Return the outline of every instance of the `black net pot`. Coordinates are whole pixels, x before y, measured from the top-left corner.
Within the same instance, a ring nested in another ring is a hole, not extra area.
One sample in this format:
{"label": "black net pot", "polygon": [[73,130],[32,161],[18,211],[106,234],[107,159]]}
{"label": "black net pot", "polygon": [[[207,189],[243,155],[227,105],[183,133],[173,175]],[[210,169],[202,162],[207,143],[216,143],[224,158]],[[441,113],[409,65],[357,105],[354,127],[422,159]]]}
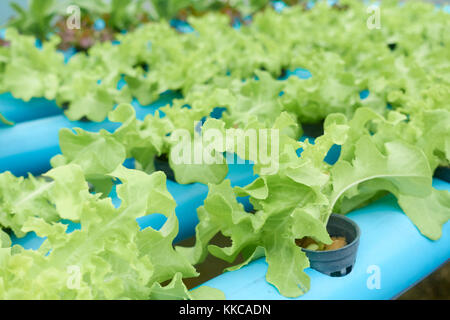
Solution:
{"label": "black net pot", "polygon": [[331,237],[345,237],[347,245],[337,250],[323,251],[315,251],[306,249],[302,249],[306,254],[310,262],[310,267],[324,274],[334,277],[340,277],[349,274],[352,270],[355,263],[360,239],[360,230],[357,224],[352,220],[345,216],[337,214],[332,214],[327,225],[327,230]]}

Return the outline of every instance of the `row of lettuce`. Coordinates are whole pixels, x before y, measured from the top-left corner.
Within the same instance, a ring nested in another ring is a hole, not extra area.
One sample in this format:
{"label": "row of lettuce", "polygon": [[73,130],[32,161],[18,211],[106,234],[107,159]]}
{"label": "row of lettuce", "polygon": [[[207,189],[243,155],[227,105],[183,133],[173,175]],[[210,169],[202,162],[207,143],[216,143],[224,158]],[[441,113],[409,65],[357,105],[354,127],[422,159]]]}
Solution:
{"label": "row of lettuce", "polygon": [[[71,104],[66,113],[75,118],[97,114],[100,121],[108,114],[111,121],[123,124],[113,133],[61,130],[60,137],[61,154],[52,159],[53,169],[42,177],[17,178],[6,172],[0,175],[0,224],[5,232],[1,233],[0,297],[9,298],[176,298],[221,297],[220,293],[209,288],[188,292],[181,279],[198,276],[194,267],[210,254],[231,263],[239,256],[245,261],[228,269],[237,269],[264,255],[269,266],[266,277],[284,296],[295,297],[305,293],[311,285],[304,270],[310,263],[295,240],[310,237],[322,244],[331,242],[325,227],[331,212],[347,213],[390,193],[396,197],[399,205],[424,236],[436,241],[440,238],[442,226],[450,217],[450,193],[432,188],[433,171],[439,166],[448,166],[450,158],[450,112],[448,104],[450,91],[448,36],[444,31],[450,19],[427,4],[407,3],[400,10],[395,3],[382,4],[383,26],[380,30],[367,30],[365,8],[357,1],[348,1],[346,10],[337,10],[320,4],[308,12],[293,8],[279,14],[269,10],[255,16],[252,24],[238,31],[229,27],[226,16],[210,15],[192,20],[196,34],[179,35],[163,23],[141,28],[123,37],[120,45],[103,44],[92,49],[88,55],[77,55],[62,69],[74,72],[64,80],[85,87],[84,95],[77,100],[66,83],[54,90],[72,94],[75,101],[82,101],[77,109]],[[214,144],[207,151],[220,162],[212,164],[179,164],[174,161],[176,140],[171,133],[184,128],[193,140],[211,130],[222,132],[234,128],[246,130],[275,129],[280,131],[279,149],[262,146],[280,164],[277,171],[264,171],[259,150],[237,148],[239,144]],[[196,242],[194,247],[171,247],[178,230],[174,201],[167,191],[164,174],[155,170],[154,158],[166,156],[179,183],[201,182],[209,185],[208,197],[197,211],[200,222],[196,229]],[[135,96],[145,104],[167,90],[181,90],[184,97],[139,121],[129,103],[121,103],[112,111],[113,105],[123,101],[117,97]],[[229,168],[223,155],[227,152],[254,162],[253,170],[257,177],[249,186],[233,188],[226,176]],[[10,247],[8,231],[20,236],[32,231],[48,238],[38,251],[28,251],[18,246]],[[165,214],[167,222],[159,232],[148,227],[141,232],[135,218],[153,213]],[[322,121],[324,133],[311,142],[299,142],[303,124]],[[308,79],[278,79],[284,71],[301,66],[313,75]],[[323,160],[334,145],[342,146],[337,163],[329,164]],[[82,229],[66,235],[66,225],[58,223],[62,219],[80,222]],[[113,101],[101,104],[89,92],[102,88]],[[231,247],[215,245],[214,236],[220,233],[232,239]],[[115,208],[107,196],[114,187],[121,201],[120,207]],[[210,113],[218,106],[226,108],[221,119],[211,118]],[[247,212],[239,200],[248,196],[255,212]],[[127,158],[135,158],[136,170],[126,169],[122,165]],[[128,85],[119,91],[114,86],[124,74]],[[367,99],[361,99],[359,92],[365,89],[371,91]],[[104,75],[98,85],[98,74]],[[194,128],[196,120],[203,124]]]}
{"label": "row of lettuce", "polygon": [[270,4],[277,10],[281,10],[288,5],[302,5],[306,7],[306,0],[275,1],[263,0],[114,0],[110,1],[102,0],[95,1],[77,0],[29,0],[27,8],[21,7],[18,3],[12,2],[11,6],[16,15],[9,20],[6,25],[17,28],[22,34],[32,35],[42,42],[55,33],[61,40],[59,49],[67,49],[74,46],[77,50],[86,50],[96,43],[113,40],[118,32],[128,32],[147,22],[164,20],[169,21],[174,25],[186,25],[186,18],[191,15],[200,16],[211,11],[217,11],[228,15],[234,24],[243,24],[248,22],[253,14],[263,9]]}
{"label": "row of lettuce", "polygon": [[[367,105],[383,113],[388,102],[392,108],[408,113],[420,108],[434,109],[446,104],[449,97],[449,82],[448,15],[428,4],[414,3],[398,7],[396,2],[383,4],[383,28],[370,30],[366,25],[368,17],[365,4],[349,0],[347,10],[339,10],[324,3],[318,3],[313,10],[304,10],[300,7],[287,8],[280,14],[270,8],[254,16],[252,24],[236,29],[229,26],[229,19],[226,15],[212,14],[189,20],[196,32],[188,34],[180,34],[164,22],[147,24],[130,33],[119,36],[120,44],[108,42],[97,44],[86,53],[78,53],[65,65],[62,53],[55,51],[58,39],[54,38],[38,49],[33,38],[21,35],[13,29],[7,30],[6,37],[11,43],[10,47],[0,48],[0,92],[10,92],[16,97],[27,101],[33,97],[44,97],[50,100],[56,99],[57,104],[66,109],[66,115],[73,121],[84,117],[93,121],[102,121],[118,102],[130,102],[135,96],[142,105],[147,105],[167,90],[181,91],[186,97],[188,104],[206,105],[203,92],[216,92],[233,86],[232,97],[239,102],[232,107],[246,110],[245,97],[254,94],[251,85],[240,84],[244,78],[249,84],[258,70],[264,70],[275,78],[292,69],[300,67],[308,70],[314,76],[305,82],[292,78],[277,85],[284,95],[279,99],[279,91],[264,97],[265,105],[253,108],[263,117],[282,108],[296,113],[301,122],[313,122],[321,120],[329,113],[340,112],[350,115],[358,106]],[[364,102],[360,101],[358,93],[366,89],[370,90],[370,96]],[[122,77],[126,80],[127,86],[116,86]],[[409,21],[418,20],[412,27]]]}

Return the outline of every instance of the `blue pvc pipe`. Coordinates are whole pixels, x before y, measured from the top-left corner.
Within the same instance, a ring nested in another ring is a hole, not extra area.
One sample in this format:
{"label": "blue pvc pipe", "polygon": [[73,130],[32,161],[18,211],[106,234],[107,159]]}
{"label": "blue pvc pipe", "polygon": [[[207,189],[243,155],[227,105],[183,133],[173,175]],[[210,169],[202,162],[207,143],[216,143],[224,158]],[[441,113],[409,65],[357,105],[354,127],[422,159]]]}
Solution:
{"label": "blue pvc pipe", "polygon": [[[450,259],[450,223],[446,223],[443,228],[442,237],[436,241],[432,241],[421,235],[418,230],[401,210],[392,196],[388,196],[370,205],[347,215],[359,225],[361,232],[360,244],[356,263],[351,273],[344,277],[330,277],[308,268],[306,272],[311,278],[311,290],[297,299],[391,299],[396,297],[407,289],[421,280]],[[228,299],[277,300],[286,298],[280,295],[276,288],[268,283],[265,279],[267,267],[264,257],[239,270],[225,273],[205,283],[207,285],[222,290]],[[450,190],[450,184],[439,180],[435,178],[434,183],[435,189]],[[379,269],[380,289],[367,285]]]}
{"label": "blue pvc pipe", "polygon": [[279,13],[280,13],[288,6],[282,1],[272,1],[272,5],[275,11]]}
{"label": "blue pvc pipe", "polygon": [[[8,120],[15,123],[18,123],[51,116],[62,114],[62,109],[58,107],[54,101],[50,101],[44,98],[33,98],[28,102],[13,97],[11,93],[6,93],[0,94],[0,113]],[[0,128],[7,126],[0,122]]]}
{"label": "blue pvc pipe", "polygon": [[[9,92],[0,94],[0,113],[8,120],[14,123],[18,123],[56,115],[63,113],[62,109],[58,107],[54,100],[48,100],[44,98],[33,98],[27,102],[21,99],[13,97],[13,95]],[[67,50],[59,51],[63,54],[65,63],[69,61],[72,56],[76,54],[76,49],[72,47]],[[37,48],[42,48],[42,42],[37,38],[35,44]],[[0,29],[0,39],[2,39],[2,32],[4,37],[5,29]],[[0,128],[8,125],[0,121]]]}
{"label": "blue pvc pipe", "polygon": [[278,80],[287,80],[289,77],[294,76],[295,76],[301,79],[308,79],[312,77],[312,75],[310,71],[306,69],[302,68],[298,68],[291,70],[287,70],[285,75],[279,78]]}
{"label": "blue pvc pipe", "polygon": [[[26,102],[21,99],[15,98],[8,92],[6,93],[0,94],[0,113],[8,120],[16,124],[52,116],[63,114],[63,110],[57,106],[56,102],[48,100],[44,98],[32,98],[30,101]],[[311,74],[308,70],[301,68],[297,68],[292,70],[288,70],[285,76],[280,78],[279,80],[285,80],[292,76],[296,76],[302,79],[307,79],[313,76]],[[62,52],[64,55],[66,63],[76,52],[75,48],[70,49]],[[118,84],[119,91],[126,83],[122,78]],[[164,102],[164,97],[174,93],[166,92],[161,95]],[[136,107],[141,107],[135,99],[132,104]],[[9,126],[0,122],[0,129],[3,127],[7,127]],[[173,97],[180,97],[180,95],[172,96]]]}
{"label": "blue pvc pipe", "polygon": [[105,29],[106,28],[106,24],[104,20],[102,19],[97,19],[96,21],[95,19],[94,25],[94,29],[97,31],[101,31]]}
{"label": "blue pvc pipe", "polygon": [[[72,128],[77,127],[89,131],[96,132],[101,129],[105,129],[111,132],[118,128],[120,124],[111,122],[107,120],[99,123],[93,122],[70,121],[63,115],[49,117],[21,123],[14,126],[0,128],[0,168],[0,172],[11,171],[15,176],[27,175],[28,173],[39,174],[50,169],[50,159],[54,156],[60,153],[58,132],[62,128]],[[136,115],[138,119],[143,119],[147,114],[152,114],[160,107],[164,105],[170,104],[173,98],[178,97],[177,93],[167,92],[162,94],[159,100],[147,107],[141,107],[135,99],[132,104],[136,111]]]}
{"label": "blue pvc pipe", "polygon": [[[309,268],[305,271],[311,278],[311,290],[299,299],[389,299],[395,297],[426,276],[450,258],[450,223],[444,225],[442,239],[433,242],[422,236],[407,217],[403,214],[392,196],[388,196],[364,208],[352,212],[348,216],[358,223],[362,233],[357,260],[353,270],[348,276],[340,278],[329,277]],[[259,300],[286,299],[278,293],[277,289],[265,281],[267,265],[264,259],[260,259],[239,270],[226,273],[204,284],[222,290],[228,299],[246,299]],[[198,222],[196,208],[202,205],[207,193],[207,186],[200,184],[181,185],[169,180],[166,186],[177,202],[176,213],[181,227],[176,242],[193,236],[195,227]],[[230,172],[228,178],[234,181],[233,185],[243,186],[251,182],[253,178],[250,165],[230,165]],[[14,244],[18,244],[28,249],[38,249],[45,239],[37,237],[33,232],[22,238],[12,238]],[[141,228],[151,227],[158,230],[167,219],[162,215],[154,214],[137,219]],[[368,288],[367,283],[374,266],[380,270],[380,289]],[[433,185],[438,189],[450,190],[450,184],[436,179]],[[66,222],[69,226],[68,233],[80,228],[78,224]],[[112,192],[113,203],[117,206],[121,203]]]}

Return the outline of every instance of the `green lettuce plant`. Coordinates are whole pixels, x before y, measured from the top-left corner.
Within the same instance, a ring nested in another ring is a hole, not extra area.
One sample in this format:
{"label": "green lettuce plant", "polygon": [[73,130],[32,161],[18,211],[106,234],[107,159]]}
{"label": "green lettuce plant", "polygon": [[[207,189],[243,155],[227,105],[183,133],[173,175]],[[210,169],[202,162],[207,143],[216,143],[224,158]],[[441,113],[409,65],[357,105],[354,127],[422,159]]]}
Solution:
{"label": "green lettuce plant", "polygon": [[[21,228],[22,232],[33,232],[46,239],[37,251],[26,250],[19,246],[11,247],[10,239],[4,231],[0,231],[0,297],[4,299],[170,299],[223,298],[223,294],[214,289],[203,287],[193,291],[188,291],[182,281],[182,277],[194,277],[198,275],[193,266],[181,255],[173,250],[172,243],[178,232],[178,223],[175,213],[175,202],[166,188],[166,179],[164,174],[160,172],[149,175],[143,172],[118,167],[111,175],[122,182],[117,187],[117,194],[121,202],[119,208],[114,207],[110,198],[103,199],[97,194],[89,193],[89,187],[79,166],[72,164],[51,170],[45,175],[53,180],[37,188],[33,195],[34,199],[25,205],[26,199],[22,198],[23,207],[34,208],[33,214],[27,213],[28,218]],[[167,216],[167,221],[159,231],[149,228],[140,231],[136,218],[155,213]],[[81,229],[66,234],[67,225],[46,219],[43,215],[39,218],[39,212],[47,215],[52,212],[62,218],[68,218],[81,224]],[[44,195],[52,200],[56,207],[49,211],[47,207],[43,207]],[[166,286],[161,284],[170,281]]]}
{"label": "green lettuce plant", "polygon": [[[420,148],[405,141],[400,136],[396,137],[389,134],[389,130],[404,125],[405,118],[394,112],[390,113],[388,118],[384,118],[368,108],[359,108],[351,120],[340,114],[329,114],[324,125],[325,133],[312,144],[308,142],[300,143],[285,134],[280,140],[280,169],[274,174],[264,174],[257,162],[259,158],[248,149],[238,155],[243,158],[255,161],[254,171],[259,177],[249,186],[232,188],[228,179],[218,185],[209,184],[209,192],[204,204],[198,209],[199,223],[196,229],[196,244],[193,248],[178,247],[177,251],[186,255],[193,264],[203,261],[209,253],[232,264],[240,253],[245,261],[228,269],[235,270],[264,255],[269,266],[266,279],[278,288],[281,294],[294,298],[309,290],[309,277],[302,271],[310,265],[307,258],[295,241],[307,236],[322,244],[329,244],[331,240],[326,231],[326,225],[332,212],[344,213],[364,205],[389,192],[396,197],[401,208],[423,234],[433,240],[440,238],[442,225],[450,219],[450,192],[432,189],[432,171],[427,157]],[[332,166],[323,160],[333,144],[341,145],[342,151],[338,161]],[[297,123],[286,114],[282,114],[272,127],[282,130]],[[219,232],[231,239],[232,245],[228,247],[219,247],[209,242]],[[205,123],[204,130],[225,128],[223,121],[210,119]],[[248,196],[256,212],[247,212],[236,198]],[[265,127],[254,120],[246,128],[260,129]],[[303,148],[301,156],[297,156],[298,146]],[[229,152],[240,152],[236,149],[228,149]]]}
{"label": "green lettuce plant", "polygon": [[[188,18],[195,32],[188,34],[179,34],[165,22],[149,23],[125,35],[116,35],[121,44],[97,43],[87,54],[79,53],[65,66],[51,71],[58,80],[58,85],[52,80],[58,105],[66,107],[66,115],[73,120],[85,118],[96,121],[103,120],[118,102],[131,102],[131,96],[135,96],[144,106],[151,103],[168,90],[181,91],[185,97],[192,91],[218,90],[232,83],[238,87],[238,82],[243,79],[251,83],[251,79],[263,69],[276,79],[286,71],[301,67],[309,70],[313,76],[308,80],[292,77],[273,86],[280,87],[281,100],[273,104],[266,103],[268,109],[274,107],[295,113],[301,122],[308,123],[322,121],[329,113],[340,112],[349,117],[361,106],[370,107],[385,116],[388,111],[386,105],[408,116],[425,109],[446,109],[449,92],[448,64],[447,35],[448,14],[434,9],[432,5],[415,2],[399,7],[396,1],[383,1],[384,27],[379,30],[369,30],[365,24],[366,8],[360,1],[345,0],[343,4],[346,10],[339,10],[319,1],[310,11],[296,6],[285,10],[280,14],[269,8],[255,15],[250,25],[242,26],[240,30],[232,29],[228,15],[213,14]],[[17,97],[42,96],[41,82],[33,67],[22,70],[26,76],[28,96],[23,94],[19,86],[8,86],[16,76],[0,68],[1,92],[11,91]],[[34,65],[39,51],[17,46],[4,64]],[[116,82],[123,75],[128,84],[119,91]],[[366,89],[371,92],[367,99],[360,99],[359,92]],[[422,20],[412,29],[409,22],[418,18]],[[61,60],[56,52],[48,61]],[[23,42],[22,36],[14,37],[14,42]],[[96,106],[87,108],[88,103]],[[324,28],[316,28],[319,23]],[[3,48],[8,56],[8,48]],[[244,96],[249,93],[240,91]],[[425,40],[420,42],[422,34]]]}

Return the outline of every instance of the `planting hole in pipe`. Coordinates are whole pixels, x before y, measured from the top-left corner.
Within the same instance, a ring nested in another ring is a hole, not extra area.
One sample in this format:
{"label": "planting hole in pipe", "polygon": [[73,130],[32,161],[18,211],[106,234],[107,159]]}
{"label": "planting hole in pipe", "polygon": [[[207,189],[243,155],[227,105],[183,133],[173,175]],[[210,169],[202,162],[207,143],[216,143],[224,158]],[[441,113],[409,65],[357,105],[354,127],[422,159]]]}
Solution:
{"label": "planting hole in pipe", "polygon": [[154,163],[155,165],[155,170],[158,171],[163,171],[168,179],[174,181],[175,181],[175,176],[173,171],[169,164],[169,163],[168,159],[166,155],[160,155],[162,156],[155,157]]}
{"label": "planting hole in pipe", "polygon": [[[231,262],[231,263],[224,260],[218,258],[209,253],[208,254],[205,259],[205,260],[195,265],[196,270],[200,273],[199,277],[194,278],[190,278],[182,279],[188,289],[192,289],[203,284],[208,281],[224,273],[224,269],[235,266],[245,261],[244,257],[240,254],[236,257],[235,261]],[[215,245],[223,248],[232,246],[231,238],[224,235],[220,232],[214,236],[210,242],[210,244]],[[177,246],[186,247],[191,247],[195,245],[195,236],[177,243]]]}

